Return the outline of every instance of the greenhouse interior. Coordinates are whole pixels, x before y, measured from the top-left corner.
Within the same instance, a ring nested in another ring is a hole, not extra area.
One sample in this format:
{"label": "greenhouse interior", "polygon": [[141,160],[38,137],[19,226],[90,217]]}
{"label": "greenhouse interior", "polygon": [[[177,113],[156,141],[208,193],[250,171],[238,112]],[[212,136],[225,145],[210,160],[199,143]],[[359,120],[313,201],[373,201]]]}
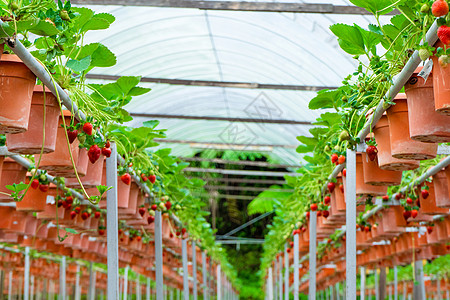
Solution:
{"label": "greenhouse interior", "polygon": [[0,263],[0,299],[49,300],[83,299],[136,300],[242,299],[259,300],[450,299],[450,0],[13,0],[0,0]]}

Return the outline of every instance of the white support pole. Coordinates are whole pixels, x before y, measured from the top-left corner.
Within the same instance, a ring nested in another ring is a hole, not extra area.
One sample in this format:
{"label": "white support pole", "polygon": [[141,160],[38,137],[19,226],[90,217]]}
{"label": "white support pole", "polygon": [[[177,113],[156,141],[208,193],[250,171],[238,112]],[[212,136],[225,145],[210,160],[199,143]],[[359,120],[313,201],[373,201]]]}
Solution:
{"label": "white support pole", "polygon": [[299,300],[299,234],[295,234],[294,237],[294,284],[293,292],[294,294],[294,300]]}
{"label": "white support pole", "polygon": [[141,294],[140,296],[141,288],[139,278],[139,273],[138,275],[135,282],[136,282],[136,298],[137,300],[141,300]]}
{"label": "white support pole", "polygon": [[267,288],[267,292],[268,296],[267,300],[273,300],[273,271],[271,266],[268,271]]}
{"label": "white support pole", "polygon": [[406,300],[407,296],[407,286],[405,281],[403,281],[403,300]]}
{"label": "white support pole", "polygon": [[316,247],[317,247],[316,243],[317,239],[316,240],[317,212],[315,211],[311,211],[310,216],[310,230],[309,253],[309,300],[313,300],[316,299]]}
{"label": "white support pole", "polygon": [[146,300],[150,300],[151,291],[150,288],[150,278],[147,278],[146,294]]}
{"label": "white support pole", "polygon": [[[35,277],[33,276],[31,276],[30,281],[31,281],[30,290],[30,300],[34,300],[35,288]],[[2,283],[3,285],[3,282]]]}
{"label": "white support pole", "polygon": [[375,281],[375,300],[380,300],[379,293],[379,282],[378,273],[378,269],[375,269],[374,277]]}
{"label": "white support pole", "polygon": [[222,285],[221,270],[221,266],[220,263],[217,267],[217,300],[222,300]]}
{"label": "white support pole", "polygon": [[90,262],[89,269],[89,299],[91,300],[95,300],[96,282],[96,272],[93,268],[93,264],[94,263]]}
{"label": "white support pole", "polygon": [[118,215],[117,174],[117,150],[115,142],[110,142],[111,156],[106,159],[106,183],[108,187],[113,187],[107,191],[107,276],[107,300],[119,300],[119,264],[118,241]]}
{"label": "white support pole", "polygon": [[11,270],[9,271],[8,282],[8,300],[12,299],[12,280],[13,274]]}
{"label": "white support pole", "polygon": [[282,300],[283,298],[283,274],[282,269],[283,271],[283,265],[282,256],[281,254],[278,260],[278,280],[279,284],[278,287],[279,295],[279,299]]}
{"label": "white support pole", "polygon": [[360,271],[361,282],[360,287],[360,299],[363,300],[365,299],[365,283],[366,275],[365,268],[361,266]]}
{"label": "white support pole", "polygon": [[334,300],[333,287],[334,286],[330,285],[329,290],[330,296],[330,300]]}
{"label": "white support pole", "polygon": [[207,300],[207,276],[206,259],[206,252],[203,251],[202,254],[202,272],[203,290],[203,299],[206,300]]}
{"label": "white support pole", "polygon": [[61,257],[60,272],[59,285],[60,289],[59,294],[61,300],[65,300],[66,298],[66,257],[64,256]]}
{"label": "white support pole", "polygon": [[346,175],[346,300],[356,300],[356,270],[357,266],[356,261],[357,254],[356,253],[356,151],[347,148],[346,167],[347,168]]}
{"label": "white support pole", "polygon": [[81,295],[80,278],[80,266],[81,265],[77,264],[76,273],[75,291],[75,300],[79,300],[81,299]]}
{"label": "white support pole", "polygon": [[289,256],[287,251],[288,247],[288,245],[286,242],[285,247],[285,252],[284,250],[285,260],[284,264],[285,270],[284,278],[285,280],[285,285],[284,287],[285,291],[284,295],[285,293],[284,299],[289,300]]}
{"label": "white support pole", "polygon": [[420,297],[421,300],[425,300],[426,298],[426,293],[424,281],[423,264],[424,263],[420,260],[414,262],[415,276],[417,283],[418,281],[418,286],[414,285],[414,290],[418,289],[418,291],[413,293],[415,296]]}
{"label": "white support pole", "polygon": [[193,279],[193,299],[196,300],[197,300],[198,293],[197,290],[197,270],[196,251],[196,243],[194,240],[192,243],[192,261],[193,275],[192,273]]}
{"label": "white support pole", "polygon": [[184,300],[189,300],[189,281],[188,276],[189,278],[188,267],[188,263],[187,244],[187,239],[182,239],[182,257],[183,277],[183,290]]}
{"label": "white support pole", "polygon": [[29,288],[30,270],[30,254],[29,256],[30,249],[29,247],[25,247],[25,257],[24,276],[24,300],[29,300]]}
{"label": "white support pole", "polygon": [[127,300],[128,296],[128,278],[129,266],[127,265],[125,269],[124,278],[124,285],[123,296],[123,300]]}
{"label": "white support pole", "polygon": [[340,282],[336,283],[336,300],[340,300],[340,288],[339,283]]}
{"label": "white support pole", "polygon": [[398,300],[398,271],[397,266],[394,266],[394,300]]}
{"label": "white support pole", "polygon": [[162,220],[161,213],[158,209],[155,213],[155,262],[156,272],[155,270],[156,278],[156,300],[163,300],[164,295],[163,294],[163,259],[162,254],[163,256],[162,241]]}

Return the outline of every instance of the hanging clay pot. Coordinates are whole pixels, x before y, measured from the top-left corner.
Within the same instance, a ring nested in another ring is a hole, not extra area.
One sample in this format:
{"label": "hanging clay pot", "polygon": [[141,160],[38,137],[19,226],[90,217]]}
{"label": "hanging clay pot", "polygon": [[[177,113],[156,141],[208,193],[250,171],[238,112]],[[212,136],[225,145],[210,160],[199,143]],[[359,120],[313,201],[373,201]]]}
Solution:
{"label": "hanging clay pot", "polygon": [[[17,163],[11,158],[6,158],[3,163],[1,180],[0,183],[0,192],[10,194],[13,192],[6,188],[6,185],[11,185],[14,183],[18,184],[22,182],[25,182],[25,178],[27,170],[21,165]],[[6,195],[0,194],[0,201],[8,200],[9,201],[13,199]]]}
{"label": "hanging clay pot", "polygon": [[[80,178],[84,177],[86,175],[88,166],[89,159],[88,156],[88,151],[84,148],[79,148],[77,164],[76,163],[77,171],[77,172]],[[67,187],[79,187],[79,184],[74,171],[70,170],[65,174],[60,173],[62,174],[60,175],[68,179],[64,182]]]}
{"label": "hanging clay pot", "polygon": [[418,67],[405,86],[405,91],[407,96],[410,136],[414,140],[431,143],[439,143],[450,142],[450,116],[440,114],[435,111],[434,103],[433,82],[433,74],[430,74],[428,80],[425,82],[423,78],[418,76],[418,74],[422,69],[422,67]]}
{"label": "hanging clay pot", "polygon": [[382,186],[387,186],[400,185],[402,178],[402,171],[394,171],[384,170],[379,167],[377,158],[373,161],[371,161],[366,153],[362,153],[362,158],[364,177],[364,183],[369,185]]}
{"label": "hanging clay pot", "polygon": [[122,209],[127,209],[129,205],[129,201],[130,191],[131,185],[128,185],[122,182],[120,175],[117,179],[118,182],[117,187],[118,206],[119,210]]}
{"label": "hanging clay pot", "polygon": [[129,203],[128,207],[123,209],[119,209],[118,213],[121,219],[131,219],[126,217],[130,215],[132,219],[136,213],[137,209],[137,202],[139,195],[140,191],[139,187],[136,183],[132,182],[130,188]]}
{"label": "hanging clay pot", "polygon": [[[44,113],[44,96],[43,87],[40,85],[35,85],[31,105],[30,118],[27,131],[19,134],[6,134],[6,143],[9,151],[21,154],[39,154],[41,151],[43,139]],[[43,149],[43,153],[49,153],[55,151],[57,127],[60,110],[56,97],[46,88],[45,97],[45,141]]]}
{"label": "hanging clay pot", "polygon": [[[81,182],[85,188],[94,188],[97,186],[102,184],[102,176],[104,168],[105,157],[102,156],[93,164],[87,161],[87,169],[84,177],[81,178]],[[76,178],[71,178],[66,181],[66,185],[77,188],[81,188],[80,184]],[[80,154],[82,150],[87,151],[84,149],[80,149]]]}
{"label": "hanging clay pot", "polygon": [[[60,116],[58,124],[57,135],[57,139],[55,152],[43,155],[40,165],[40,169],[47,170],[52,174],[66,176],[70,173],[73,173],[73,166],[70,153],[72,154],[73,160],[76,163],[78,160],[78,153],[79,151],[78,146],[79,142],[77,138],[70,146],[70,152],[69,151],[68,143],[66,139],[66,132],[62,125],[64,119],[66,126],[69,126],[71,121],[71,113],[68,111],[64,111],[64,118]],[[36,162],[38,158],[38,155],[35,156]]]}
{"label": "hanging clay pot", "polygon": [[364,172],[363,167],[362,154],[357,152],[356,157],[356,192],[357,196],[382,196],[386,194],[387,192],[387,186],[377,186],[366,184],[364,182]]}
{"label": "hanging clay pot", "polygon": [[[432,57],[433,63],[433,82],[434,98],[435,110],[439,113],[446,115],[450,115],[450,68],[441,66],[438,61],[438,57],[434,56]],[[440,47],[444,48],[443,42],[439,41],[434,46],[436,49]]]}
{"label": "hanging clay pot", "polygon": [[419,162],[414,160],[409,160],[399,159],[392,157],[391,150],[390,129],[388,119],[386,115],[383,115],[377,123],[373,129],[374,136],[377,143],[378,153],[377,155],[379,167],[384,170],[397,171],[411,170],[419,167]]}
{"label": "hanging clay pot", "polygon": [[450,197],[449,188],[446,175],[444,171],[442,170],[433,176],[433,181],[435,190],[435,194],[436,204],[439,207],[446,208],[450,208]]}
{"label": "hanging clay pot", "polygon": [[434,184],[433,182],[425,182],[429,189],[429,194],[426,200],[423,198],[421,193],[419,190],[420,211],[425,214],[432,215],[448,214],[449,210],[445,208],[437,207],[436,200]]}
{"label": "hanging clay pot", "polygon": [[406,94],[400,92],[394,100],[396,104],[391,106],[387,111],[387,117],[389,122],[391,149],[391,154],[394,158],[414,160],[425,160],[435,158],[437,154],[437,149],[438,145],[433,143],[426,143],[415,141],[410,138],[409,129],[408,107]]}
{"label": "hanging clay pot", "polygon": [[26,131],[28,128],[33,90],[36,82],[36,77],[20,59],[15,55],[5,54],[1,56],[0,65],[0,133],[20,133]]}
{"label": "hanging clay pot", "polygon": [[[43,192],[38,189],[34,189],[30,187],[22,200],[16,203],[16,210],[19,211],[24,211],[37,212],[44,211],[45,209],[46,201],[47,197],[47,193]],[[29,181],[30,180],[27,180],[27,185]]]}

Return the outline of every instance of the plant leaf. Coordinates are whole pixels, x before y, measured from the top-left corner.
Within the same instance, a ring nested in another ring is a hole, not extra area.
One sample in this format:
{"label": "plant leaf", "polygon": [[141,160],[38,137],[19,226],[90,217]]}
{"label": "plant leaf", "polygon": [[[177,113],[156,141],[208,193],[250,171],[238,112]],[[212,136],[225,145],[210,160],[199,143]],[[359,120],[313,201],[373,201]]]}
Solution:
{"label": "plant leaf", "polygon": [[80,60],[76,60],[72,59],[67,62],[67,67],[71,69],[77,73],[81,73],[83,71],[87,70],[91,64],[91,58],[90,56],[86,56]]}
{"label": "plant leaf", "polygon": [[338,42],[341,48],[346,52],[352,55],[360,55],[365,54],[365,46],[363,37],[361,33],[357,27],[339,23],[330,26],[330,30],[338,37]]}
{"label": "plant leaf", "polygon": [[340,94],[341,93],[337,90],[324,90],[319,93],[316,97],[311,100],[308,106],[309,108],[315,110],[315,109],[334,108],[333,104],[337,101]]}
{"label": "plant leaf", "polygon": [[52,24],[48,22],[41,20],[36,24],[36,25],[29,30],[31,32],[37,35],[44,36],[52,36],[58,34],[60,31]]}
{"label": "plant leaf", "polygon": [[75,230],[71,228],[65,228],[65,231],[72,234],[77,234],[79,233]]}

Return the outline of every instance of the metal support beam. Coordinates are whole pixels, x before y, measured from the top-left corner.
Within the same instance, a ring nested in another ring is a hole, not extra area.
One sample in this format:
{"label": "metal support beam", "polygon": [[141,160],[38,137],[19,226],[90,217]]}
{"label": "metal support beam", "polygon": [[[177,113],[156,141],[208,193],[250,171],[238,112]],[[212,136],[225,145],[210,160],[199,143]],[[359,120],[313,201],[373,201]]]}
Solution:
{"label": "metal support beam", "polygon": [[243,224],[227,233],[221,236],[221,238],[228,237],[226,236],[230,236],[241,230],[258,221],[268,216],[274,212],[267,212]]}
{"label": "metal support beam", "polygon": [[273,270],[271,266],[268,271],[267,286],[267,293],[268,297],[267,300],[273,300]]}
{"label": "metal support beam", "polygon": [[189,300],[189,283],[188,276],[189,278],[188,267],[188,263],[187,244],[187,239],[183,239],[182,242],[182,257],[183,277],[183,290],[184,300]]}
{"label": "metal support beam", "polygon": [[164,295],[163,294],[163,260],[162,237],[162,218],[161,213],[158,209],[155,213],[155,262],[156,272],[155,270],[156,278],[156,300],[163,300]]}
{"label": "metal support beam", "polygon": [[65,300],[66,298],[66,257],[64,256],[61,257],[60,269],[59,286],[60,290],[59,292],[60,300]]}
{"label": "metal support beam", "polygon": [[309,300],[313,300],[316,299],[316,258],[317,236],[317,232],[316,228],[317,224],[317,212],[313,210],[310,214],[310,222],[309,226],[310,231],[309,250]]}
{"label": "metal support beam", "polygon": [[129,268],[128,264],[125,268],[124,277],[124,283],[123,296],[123,300],[127,300],[128,296],[128,274]]}
{"label": "metal support beam", "polygon": [[193,299],[196,300],[197,300],[198,295],[197,288],[197,270],[196,251],[196,243],[194,240],[192,243],[192,261],[193,275],[192,273],[193,279]]}
{"label": "metal support beam", "polygon": [[208,190],[216,190],[235,191],[246,191],[259,192],[263,192],[269,190],[272,192],[278,193],[292,193],[296,190],[292,189],[270,189],[266,187],[257,187],[241,186],[237,186],[217,185],[205,185],[204,188]]}
{"label": "metal support beam", "polygon": [[217,267],[217,278],[216,276],[217,282],[217,300],[222,300],[222,284],[221,271],[221,267],[220,263]]}
{"label": "metal support beam", "polygon": [[364,267],[361,267],[360,270],[361,283],[360,284],[360,300],[365,300],[365,286],[366,272]]}
{"label": "metal support beam", "polygon": [[75,290],[75,300],[79,300],[81,299],[81,295],[80,278],[80,266],[77,262],[76,273]]}
{"label": "metal support beam", "polygon": [[278,285],[279,299],[282,300],[283,298],[283,274],[282,272],[283,268],[283,264],[282,257],[281,254],[278,260]]}
{"label": "metal support beam", "polygon": [[384,300],[386,296],[386,269],[385,267],[381,267],[379,275],[379,299],[383,299]]}
{"label": "metal support beam", "polygon": [[356,151],[347,148],[346,165],[347,165],[346,190],[346,226],[347,230],[346,235],[346,300],[356,300],[356,267],[357,269],[356,259],[357,255],[356,250]]}
{"label": "metal support beam", "polygon": [[394,266],[394,300],[398,300],[398,271],[397,266]]}
{"label": "metal support beam", "polygon": [[139,273],[138,276],[137,276],[135,281],[136,287],[136,300],[141,300],[141,288],[139,278]]}
{"label": "metal support beam", "polygon": [[118,217],[117,172],[117,150],[115,142],[111,142],[111,150],[112,152],[110,157],[106,159],[106,181],[108,187],[112,187],[113,188],[107,191],[107,270],[108,274],[107,281],[107,299],[112,300],[118,300],[119,296],[119,264],[118,241]]}
{"label": "metal support beam", "polygon": [[279,177],[283,177],[286,175],[294,176],[298,176],[299,173],[289,172],[267,171],[240,170],[226,169],[215,169],[199,168],[189,167],[184,169],[185,172],[190,172],[211,173],[215,173],[227,175],[256,176]]}
{"label": "metal support beam", "polygon": [[423,262],[420,260],[414,262],[415,281],[414,284],[413,299],[416,300],[425,300],[426,298],[426,292],[424,282]]}
{"label": "metal support beam", "polygon": [[268,162],[260,161],[251,161],[239,160],[235,161],[231,160],[227,160],[218,158],[214,158],[210,159],[211,158],[195,157],[178,157],[182,160],[188,162],[208,162],[216,164],[222,164],[239,165],[252,166],[272,168],[300,168],[303,166],[297,165],[296,165],[273,164]]}
{"label": "metal support beam", "polygon": [[293,149],[297,148],[297,145],[272,144],[254,144],[240,143],[206,142],[195,141],[189,140],[185,140],[165,139],[155,138],[154,141],[158,143],[177,144],[189,144],[191,148],[196,148],[205,149],[203,148],[212,149],[216,149],[225,150],[229,149],[237,151],[254,151],[269,152],[273,151],[273,148],[280,148]]}
{"label": "metal support beam", "polygon": [[299,300],[299,235],[295,233],[294,238],[294,273],[294,286],[293,290],[294,296],[294,300]]}
{"label": "metal support beam", "polygon": [[284,287],[285,292],[284,294],[284,298],[287,300],[289,299],[289,256],[287,250],[288,246],[287,242],[285,245],[284,258],[285,256],[284,266],[285,270],[284,279],[285,284]]}
{"label": "metal support beam", "polygon": [[151,278],[147,278],[146,294],[146,300],[150,300],[151,294],[150,279]]}
{"label": "metal support beam", "polygon": [[29,247],[25,247],[25,257],[24,276],[24,298],[22,299],[27,300],[29,299],[30,292],[29,291],[30,269],[30,249]]}
{"label": "metal support beam", "polygon": [[95,300],[96,282],[96,272],[93,268],[93,262],[90,262],[89,267],[89,292],[88,290],[90,300]]}
{"label": "metal support beam", "polygon": [[278,185],[282,185],[286,183],[286,181],[282,180],[277,180],[257,179],[236,178],[216,178],[200,177],[196,177],[188,176],[186,177],[190,179],[194,178],[198,178],[203,180],[207,182],[216,182],[237,183],[242,183],[257,184]]}
{"label": "metal support beam", "polygon": [[378,269],[375,269],[374,277],[375,283],[375,292],[374,290],[375,296],[375,300],[380,300],[379,287],[379,280]]}
{"label": "metal support beam", "polygon": [[[319,4],[271,2],[221,1],[209,1],[187,0],[101,0],[72,0],[73,4],[90,5],[116,5],[139,6],[164,7],[181,8],[194,8],[204,10],[244,11],[263,12],[279,12],[302,13],[336,14],[369,15],[369,12],[361,8],[354,6],[348,6],[328,4]],[[390,12],[389,15],[396,13]]]}
{"label": "metal support beam", "polygon": [[206,252],[204,251],[202,251],[202,273],[203,291],[203,299],[206,300],[208,299],[207,292],[208,287],[207,286],[207,279],[206,256]]}

